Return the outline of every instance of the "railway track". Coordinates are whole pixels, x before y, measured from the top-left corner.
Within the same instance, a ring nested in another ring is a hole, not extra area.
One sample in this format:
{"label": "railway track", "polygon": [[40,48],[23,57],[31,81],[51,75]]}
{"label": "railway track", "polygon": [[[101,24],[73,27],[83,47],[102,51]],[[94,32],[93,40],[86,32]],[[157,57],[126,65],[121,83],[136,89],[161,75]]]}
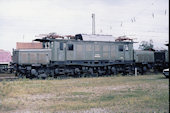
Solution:
{"label": "railway track", "polygon": [[12,74],[0,74],[0,82],[5,80],[6,81],[12,81],[17,79],[19,78],[14,76],[16,75]]}
{"label": "railway track", "polygon": [[0,82],[4,80],[7,81],[12,81],[18,79],[18,77],[0,77]]}

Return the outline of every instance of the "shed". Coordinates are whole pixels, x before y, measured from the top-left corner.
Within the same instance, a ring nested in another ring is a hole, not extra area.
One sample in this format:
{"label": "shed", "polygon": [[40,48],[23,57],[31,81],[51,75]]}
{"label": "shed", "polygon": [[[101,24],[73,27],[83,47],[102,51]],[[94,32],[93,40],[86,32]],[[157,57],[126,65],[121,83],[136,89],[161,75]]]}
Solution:
{"label": "shed", "polygon": [[10,61],[11,63],[11,53],[8,51],[7,51],[0,49],[0,64],[9,64]]}

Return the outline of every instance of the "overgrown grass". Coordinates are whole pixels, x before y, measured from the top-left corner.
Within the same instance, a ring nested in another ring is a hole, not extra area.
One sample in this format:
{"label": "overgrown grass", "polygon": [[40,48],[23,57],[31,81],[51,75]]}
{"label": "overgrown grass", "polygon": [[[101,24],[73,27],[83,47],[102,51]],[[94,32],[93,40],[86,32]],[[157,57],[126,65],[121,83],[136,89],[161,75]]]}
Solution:
{"label": "overgrown grass", "polygon": [[4,81],[0,82],[0,113],[11,112],[57,112],[55,111],[61,112],[65,111],[66,112],[123,112],[169,112],[169,83],[168,79],[165,79],[164,76],[159,74],[159,75],[130,76],[123,76],[104,77],[86,78],[79,78],[59,79],[37,80],[22,79],[15,81]]}

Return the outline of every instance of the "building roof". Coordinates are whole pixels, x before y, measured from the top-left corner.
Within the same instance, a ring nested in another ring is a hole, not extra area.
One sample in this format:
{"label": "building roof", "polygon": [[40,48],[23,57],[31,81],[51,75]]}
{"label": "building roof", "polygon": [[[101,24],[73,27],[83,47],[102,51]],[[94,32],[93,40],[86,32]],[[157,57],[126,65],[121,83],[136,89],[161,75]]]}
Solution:
{"label": "building roof", "polygon": [[42,49],[43,48],[42,43],[32,42],[17,42],[16,45],[16,49]]}
{"label": "building roof", "polygon": [[11,53],[7,51],[0,49],[0,64],[3,64],[7,62],[11,62]]}

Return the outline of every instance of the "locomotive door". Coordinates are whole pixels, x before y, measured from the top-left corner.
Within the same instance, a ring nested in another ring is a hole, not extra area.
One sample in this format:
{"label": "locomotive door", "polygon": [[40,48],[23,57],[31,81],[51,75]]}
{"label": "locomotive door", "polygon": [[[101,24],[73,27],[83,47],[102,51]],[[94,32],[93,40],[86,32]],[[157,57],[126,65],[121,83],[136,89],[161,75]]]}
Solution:
{"label": "locomotive door", "polygon": [[124,45],[120,44],[122,45],[118,45],[117,60],[124,61],[125,59],[125,58]]}
{"label": "locomotive door", "polygon": [[66,51],[66,44],[64,42],[60,42],[59,44],[58,53],[58,60],[61,61],[65,61],[66,60],[65,56],[66,57],[65,53]]}
{"label": "locomotive door", "polygon": [[128,61],[130,60],[130,53],[128,45],[124,45],[124,55],[125,59],[123,60]]}
{"label": "locomotive door", "polygon": [[95,44],[94,47],[94,60],[101,60],[102,56],[102,45],[100,44]]}

